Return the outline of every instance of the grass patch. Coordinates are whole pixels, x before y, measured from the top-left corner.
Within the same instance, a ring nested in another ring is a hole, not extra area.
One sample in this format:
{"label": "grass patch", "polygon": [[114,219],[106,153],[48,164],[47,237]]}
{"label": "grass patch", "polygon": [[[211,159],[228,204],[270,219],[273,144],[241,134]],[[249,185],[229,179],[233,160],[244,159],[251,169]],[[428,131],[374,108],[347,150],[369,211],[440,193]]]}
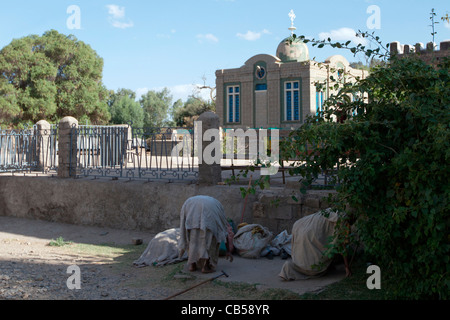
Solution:
{"label": "grass patch", "polygon": [[73,242],[69,241],[65,241],[63,237],[58,237],[56,240],[52,239],[49,243],[48,245],[51,246],[58,247],[62,247],[64,246],[73,244]]}
{"label": "grass patch", "polygon": [[112,257],[128,253],[130,249],[124,246],[117,246],[109,244],[94,245],[90,244],[82,244],[78,243],[73,245],[71,249],[75,251],[80,254],[84,254],[97,256],[108,257]]}
{"label": "grass patch", "polygon": [[[170,281],[174,280],[175,275],[180,274],[181,274],[184,267],[185,263],[177,263],[179,264],[170,265],[163,267],[167,269],[167,270],[171,270],[162,278],[162,281]],[[184,279],[183,278],[181,279],[177,279],[177,281],[185,282],[188,280],[193,280],[188,278]],[[161,268],[159,267],[154,267],[157,268]]]}
{"label": "grass patch", "polygon": [[267,289],[262,293],[261,298],[265,300],[298,300],[302,299],[300,295],[291,291],[282,289]]}
{"label": "grass patch", "polygon": [[244,283],[228,282],[226,282],[218,280],[213,280],[213,284],[226,289],[230,291],[229,294],[230,295],[236,298],[247,298],[250,296],[254,296],[259,293],[258,292],[256,285]]}

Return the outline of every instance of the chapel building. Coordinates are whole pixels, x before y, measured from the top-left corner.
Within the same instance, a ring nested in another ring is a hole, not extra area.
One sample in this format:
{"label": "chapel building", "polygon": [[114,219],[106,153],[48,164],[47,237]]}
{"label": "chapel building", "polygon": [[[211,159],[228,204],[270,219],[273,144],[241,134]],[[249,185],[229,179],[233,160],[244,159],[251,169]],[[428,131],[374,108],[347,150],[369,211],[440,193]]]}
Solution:
{"label": "chapel building", "polygon": [[[332,92],[334,81],[354,81],[358,78],[362,79],[368,76],[368,71],[351,68],[348,61],[342,55],[334,55],[320,63],[310,59],[308,46],[298,38],[291,42],[289,36],[279,44],[275,55],[267,54],[259,54],[250,58],[240,68],[216,70],[216,112],[220,119],[221,127],[227,129],[271,128],[286,129],[296,129],[303,124],[307,116],[315,114],[323,108],[323,104]],[[290,16],[292,20],[291,32],[296,29],[293,25],[292,10]],[[324,84],[320,90],[317,89],[316,82]]]}

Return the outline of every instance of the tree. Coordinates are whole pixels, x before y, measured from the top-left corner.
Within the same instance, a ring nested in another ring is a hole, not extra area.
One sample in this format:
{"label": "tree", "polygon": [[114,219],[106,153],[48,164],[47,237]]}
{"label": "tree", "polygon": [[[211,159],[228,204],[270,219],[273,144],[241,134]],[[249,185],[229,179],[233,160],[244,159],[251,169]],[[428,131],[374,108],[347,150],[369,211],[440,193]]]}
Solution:
{"label": "tree", "polygon": [[174,120],[178,126],[193,126],[193,120],[200,115],[205,112],[210,111],[214,111],[215,107],[214,103],[205,101],[201,98],[193,96],[190,96],[186,102],[185,102],[183,107],[178,109],[174,114]]}
{"label": "tree", "polygon": [[0,51],[0,93],[1,121],[5,124],[14,126],[28,122],[33,124],[40,120],[45,119],[51,122],[55,122],[65,116],[72,116],[81,121],[88,120],[93,123],[104,123],[108,121],[110,116],[106,104],[108,93],[102,82],[103,60],[92,48],[72,35],[66,36],[54,30],[46,31],[42,36],[33,35],[14,40]]}
{"label": "tree", "polygon": [[387,62],[379,59],[372,58],[367,65],[363,64],[361,61],[355,62],[350,63],[350,67],[357,69],[363,70],[370,71],[379,66],[385,65],[386,63]]}
{"label": "tree", "polygon": [[170,93],[169,89],[165,88],[160,91],[149,91],[144,95],[140,98],[140,103],[144,111],[144,126],[149,128],[162,127],[167,119],[169,108],[172,103],[173,96]]}
{"label": "tree", "polygon": [[138,128],[142,128],[144,125],[144,113],[142,108],[140,104],[134,98],[135,94],[130,91],[128,91],[132,94],[120,94],[121,91],[119,91],[119,95],[116,96],[110,108],[111,118],[111,124],[127,124],[131,123],[133,127]]}
{"label": "tree", "polygon": [[178,99],[172,106],[169,111],[170,120],[166,121],[168,127],[174,127],[178,126],[178,125],[175,119],[176,119],[176,115],[183,106],[183,101],[180,99]]}
{"label": "tree", "polygon": [[117,100],[125,96],[133,100],[136,100],[136,93],[133,91],[129,89],[119,88],[116,93],[112,90],[111,89],[110,94],[107,104],[108,102],[108,106],[111,107],[114,103]]}

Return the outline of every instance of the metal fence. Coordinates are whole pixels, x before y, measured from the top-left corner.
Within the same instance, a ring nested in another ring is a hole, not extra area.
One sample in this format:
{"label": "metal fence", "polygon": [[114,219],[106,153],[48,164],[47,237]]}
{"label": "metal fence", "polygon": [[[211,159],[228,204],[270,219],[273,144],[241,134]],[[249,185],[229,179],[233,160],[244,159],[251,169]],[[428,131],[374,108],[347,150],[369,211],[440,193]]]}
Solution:
{"label": "metal fence", "polygon": [[17,172],[26,173],[37,172],[48,173],[51,171],[56,171],[58,162],[57,155],[57,127],[47,130],[38,130],[36,126],[30,129],[14,130],[0,130],[0,173],[13,173]]}
{"label": "metal fence", "polygon": [[1,130],[0,135],[0,172],[10,172],[27,171],[37,166],[36,157],[36,146],[34,132],[31,128],[24,130]]}
{"label": "metal fence", "polygon": [[198,176],[198,171],[193,153],[193,147],[192,130],[171,128],[133,128],[129,126],[81,126],[72,130],[72,149],[76,142],[76,157],[71,163],[76,169],[76,176],[81,177],[103,177],[136,179],[157,180],[196,180]]}
{"label": "metal fence", "polygon": [[[71,149],[75,150],[70,159],[70,164],[72,176],[79,177],[102,177],[151,180],[166,180],[173,181],[198,179],[198,158],[196,154],[194,139],[194,130],[190,128],[133,128],[129,125],[117,126],[79,126],[71,131]],[[35,124],[34,128],[21,130],[0,130],[0,173],[12,173],[16,172],[27,173],[56,173],[58,169],[59,154],[58,145],[58,125],[51,125],[49,129],[41,130]],[[249,160],[253,155],[249,148],[250,140],[247,139],[242,150],[233,150],[233,160],[223,158],[222,165],[222,170],[232,170],[233,175],[238,171],[247,167],[253,162],[239,159],[239,153]],[[280,173],[270,179],[280,179],[285,184],[288,173],[296,159],[285,159],[280,154]],[[332,186],[337,183],[333,179],[337,169],[330,172],[321,172],[316,178],[314,184],[320,186]],[[224,147],[224,156],[227,151],[225,147],[228,136],[227,129],[220,134]],[[279,136],[280,142],[289,135],[290,130],[279,130]],[[267,137],[267,145],[269,149],[273,141],[270,132]]]}

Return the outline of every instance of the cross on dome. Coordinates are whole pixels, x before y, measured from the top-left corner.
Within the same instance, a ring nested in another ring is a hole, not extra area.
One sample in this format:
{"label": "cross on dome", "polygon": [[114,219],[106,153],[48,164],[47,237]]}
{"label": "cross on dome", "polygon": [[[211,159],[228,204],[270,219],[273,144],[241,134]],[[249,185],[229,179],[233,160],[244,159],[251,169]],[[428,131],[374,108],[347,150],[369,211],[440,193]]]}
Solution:
{"label": "cross on dome", "polygon": [[296,16],[293,10],[291,10],[288,15],[291,21],[291,27],[288,29],[290,30],[292,35],[293,35],[295,30],[296,30],[296,27],[294,25],[294,21],[296,18]]}

